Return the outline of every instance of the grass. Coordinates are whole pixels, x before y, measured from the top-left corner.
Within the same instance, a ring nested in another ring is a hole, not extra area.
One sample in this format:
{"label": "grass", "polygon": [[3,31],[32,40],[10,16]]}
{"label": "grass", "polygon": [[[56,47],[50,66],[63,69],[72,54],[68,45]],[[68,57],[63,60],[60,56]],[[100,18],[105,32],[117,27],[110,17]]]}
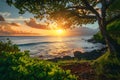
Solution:
{"label": "grass", "polygon": [[[72,72],[77,75],[78,75],[79,77],[81,79],[84,77],[80,76],[78,74],[79,74],[83,73],[79,71],[83,70],[85,68],[88,68],[93,70],[94,72],[95,70],[94,75],[94,80],[119,80],[120,78],[120,59],[118,53],[111,54],[107,51],[106,53],[97,59],[95,60],[76,60],[78,59],[70,60],[62,60],[57,62],[58,65],[61,66],[62,66],[66,69],[72,70]],[[75,68],[80,68],[78,71],[78,72],[80,72],[76,74],[76,71],[74,71]],[[86,66],[88,67],[84,66],[86,65],[86,63],[90,65],[91,66]],[[86,73],[92,76],[90,72],[88,72]],[[80,67],[82,67],[82,69],[81,69]]]}
{"label": "grass", "polygon": [[87,63],[85,62],[90,63],[94,61],[92,60],[81,60],[75,59],[73,60],[61,60],[57,62],[57,64],[62,66],[69,65],[78,64]]}
{"label": "grass", "polygon": [[103,76],[110,80],[113,79],[111,80],[115,79],[113,80],[118,80],[120,77],[120,60],[118,54],[117,56],[118,53],[111,54],[108,52],[105,53],[105,54],[96,60],[95,61],[93,65],[94,68],[98,76],[101,77]]}

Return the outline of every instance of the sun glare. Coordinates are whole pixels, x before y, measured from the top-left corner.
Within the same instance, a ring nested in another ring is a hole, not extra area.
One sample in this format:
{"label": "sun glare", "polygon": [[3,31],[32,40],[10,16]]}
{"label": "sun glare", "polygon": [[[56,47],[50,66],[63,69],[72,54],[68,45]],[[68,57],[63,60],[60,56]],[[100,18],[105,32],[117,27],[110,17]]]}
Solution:
{"label": "sun glare", "polygon": [[59,29],[60,30],[56,30],[57,34],[63,34],[63,30]]}
{"label": "sun glare", "polygon": [[61,29],[57,29],[59,30],[53,30],[53,34],[51,35],[60,36],[64,36],[65,35],[65,31]]}

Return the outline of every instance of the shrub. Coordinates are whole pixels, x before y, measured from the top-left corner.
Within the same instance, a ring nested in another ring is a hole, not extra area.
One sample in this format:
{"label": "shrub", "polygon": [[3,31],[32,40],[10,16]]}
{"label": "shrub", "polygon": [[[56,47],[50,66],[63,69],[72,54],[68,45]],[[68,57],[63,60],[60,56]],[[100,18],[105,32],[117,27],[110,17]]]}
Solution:
{"label": "shrub", "polygon": [[[0,47],[1,47],[0,49],[4,49],[0,52],[0,79],[3,80],[76,80],[75,76],[70,74],[70,71],[65,71],[63,70],[54,63],[42,60],[40,60],[36,58],[32,58],[29,56],[29,52],[28,51],[22,52],[19,51],[18,47],[12,44],[13,43],[5,42],[7,43],[0,42]],[[2,48],[3,45],[6,48]]]}
{"label": "shrub", "polygon": [[104,43],[105,43],[104,39],[100,32],[99,32],[93,36],[94,39],[99,42]]}
{"label": "shrub", "polygon": [[104,77],[103,76],[109,80],[118,80],[120,77],[120,59],[119,58],[120,56],[116,54],[119,54],[117,53],[111,54],[108,52],[106,52],[106,53],[95,61],[94,66],[96,73],[98,74],[99,78],[98,80],[105,80],[100,78]]}
{"label": "shrub", "polygon": [[[120,44],[120,34],[119,36],[120,32],[120,20],[117,20],[113,22],[107,26],[107,30],[111,37],[119,44]],[[100,42],[104,43],[105,42],[103,37],[99,31],[97,34],[95,34],[93,38],[97,41]]]}
{"label": "shrub", "polygon": [[0,41],[0,54],[2,51],[9,52],[19,52],[20,50],[17,45],[13,44],[12,43],[8,38],[7,41],[2,42],[4,41]]}

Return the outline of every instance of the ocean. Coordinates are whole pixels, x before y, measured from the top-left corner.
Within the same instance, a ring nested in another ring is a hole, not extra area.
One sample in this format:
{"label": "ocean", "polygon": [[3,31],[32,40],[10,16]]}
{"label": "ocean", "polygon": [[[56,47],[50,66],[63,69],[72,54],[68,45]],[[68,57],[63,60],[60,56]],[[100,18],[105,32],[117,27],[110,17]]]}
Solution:
{"label": "ocean", "polygon": [[4,40],[3,41],[7,39],[8,38],[15,44],[18,45],[21,50],[21,51],[28,50],[30,51],[30,56],[33,57],[37,57],[48,58],[46,59],[51,58],[59,57],[68,56],[73,56],[71,57],[75,56],[73,54],[73,52],[77,51],[84,52],[91,52],[89,51],[100,49],[104,47],[105,46],[100,43],[91,43],[87,41],[87,40],[91,38],[93,36],[77,36],[61,37],[51,37],[35,36],[13,36],[9,37],[2,36],[1,35],[0,40]]}

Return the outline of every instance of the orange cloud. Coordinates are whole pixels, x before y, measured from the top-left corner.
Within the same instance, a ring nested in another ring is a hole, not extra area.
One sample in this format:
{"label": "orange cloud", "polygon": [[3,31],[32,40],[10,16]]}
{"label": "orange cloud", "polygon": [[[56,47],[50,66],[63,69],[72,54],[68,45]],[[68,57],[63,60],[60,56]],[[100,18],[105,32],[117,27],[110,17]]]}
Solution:
{"label": "orange cloud", "polygon": [[47,25],[44,25],[36,22],[36,20],[32,18],[30,18],[30,21],[25,21],[25,23],[28,27],[29,26],[33,28],[42,29],[49,29]]}
{"label": "orange cloud", "polygon": [[29,27],[25,25],[19,24],[21,23],[15,23],[14,21],[14,23],[0,22],[0,36],[14,36],[12,35],[16,36],[15,35],[17,36],[21,35],[22,36],[26,36],[27,34],[27,36],[31,35],[35,36],[36,35],[41,35],[40,31]]}
{"label": "orange cloud", "polygon": [[13,22],[10,24],[13,26],[20,26],[22,24]]}

